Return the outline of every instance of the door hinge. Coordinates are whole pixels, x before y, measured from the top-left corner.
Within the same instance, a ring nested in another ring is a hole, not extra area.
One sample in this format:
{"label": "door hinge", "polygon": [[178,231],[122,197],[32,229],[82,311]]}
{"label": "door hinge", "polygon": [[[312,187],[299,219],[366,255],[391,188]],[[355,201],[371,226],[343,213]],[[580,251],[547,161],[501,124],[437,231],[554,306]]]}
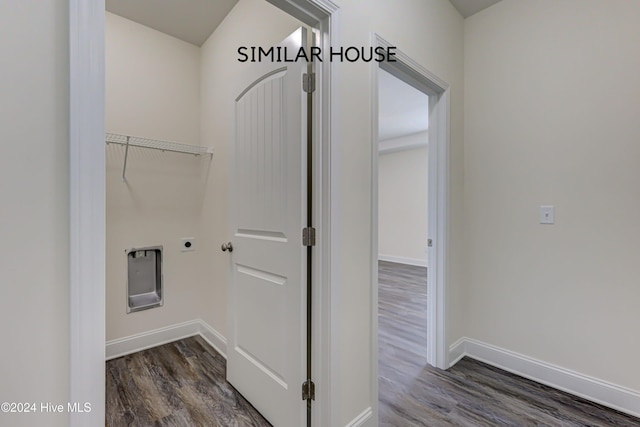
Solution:
{"label": "door hinge", "polygon": [[315,400],[315,386],[314,382],[309,379],[302,384],[302,400]]}
{"label": "door hinge", "polygon": [[433,246],[433,242],[432,239],[428,239],[428,242],[427,243],[428,247],[432,247]]}
{"label": "door hinge", "polygon": [[307,227],[302,230],[302,242],[303,246],[307,246],[307,247],[316,245],[316,229],[312,227]]}
{"label": "door hinge", "polygon": [[315,73],[304,73],[303,76],[303,91],[310,94],[314,92],[315,90]]}

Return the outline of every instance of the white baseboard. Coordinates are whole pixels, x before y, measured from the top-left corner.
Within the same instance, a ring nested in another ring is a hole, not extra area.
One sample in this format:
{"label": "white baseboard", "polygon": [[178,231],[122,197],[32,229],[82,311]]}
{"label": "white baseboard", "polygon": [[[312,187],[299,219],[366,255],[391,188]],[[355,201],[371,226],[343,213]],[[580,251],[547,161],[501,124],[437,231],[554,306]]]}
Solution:
{"label": "white baseboard", "polygon": [[381,261],[384,261],[397,263],[410,265],[424,267],[428,266],[427,260],[395,256],[379,254],[377,258]]}
{"label": "white baseboard", "polygon": [[360,414],[346,425],[345,427],[363,427],[367,421],[372,420],[373,416],[373,412],[371,407],[369,407],[366,409]]}
{"label": "white baseboard", "polygon": [[219,353],[226,359],[227,345],[227,340],[222,334],[202,320],[199,320],[200,324],[199,325],[199,333],[206,342],[208,343]]}
{"label": "white baseboard", "polygon": [[450,347],[450,358],[452,366],[465,356],[466,356],[532,380],[569,393],[620,411],[640,418],[640,392],[620,386],[514,352],[468,338],[461,338]]}
{"label": "white baseboard", "polygon": [[185,322],[122,338],[113,340],[107,342],[105,350],[106,354],[106,361],[129,354],[140,351],[185,338],[196,335],[200,335],[222,355],[226,358],[226,340],[223,335],[200,319]]}
{"label": "white baseboard", "polygon": [[449,359],[451,362],[449,367],[453,367],[457,363],[464,357],[468,354],[465,353],[466,338],[462,337],[450,346],[449,355]]}

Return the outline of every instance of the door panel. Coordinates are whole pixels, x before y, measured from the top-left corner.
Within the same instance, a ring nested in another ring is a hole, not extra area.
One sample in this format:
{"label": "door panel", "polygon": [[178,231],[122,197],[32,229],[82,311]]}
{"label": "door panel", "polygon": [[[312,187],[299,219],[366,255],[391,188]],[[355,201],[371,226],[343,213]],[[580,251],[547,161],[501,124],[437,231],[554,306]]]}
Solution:
{"label": "door panel", "polygon": [[[227,379],[246,398],[276,427],[299,427],[305,424],[305,403],[301,398],[301,386],[306,374],[306,253],[301,241],[306,215],[305,161],[306,157],[306,96],[302,90],[302,75],[306,70],[306,62],[294,63],[247,63],[248,73],[242,77],[235,105],[236,134],[232,150],[233,157],[230,193],[232,207],[230,219],[233,243],[231,281],[229,295],[229,319]],[[306,40],[306,31],[300,28],[279,45],[296,52]]]}

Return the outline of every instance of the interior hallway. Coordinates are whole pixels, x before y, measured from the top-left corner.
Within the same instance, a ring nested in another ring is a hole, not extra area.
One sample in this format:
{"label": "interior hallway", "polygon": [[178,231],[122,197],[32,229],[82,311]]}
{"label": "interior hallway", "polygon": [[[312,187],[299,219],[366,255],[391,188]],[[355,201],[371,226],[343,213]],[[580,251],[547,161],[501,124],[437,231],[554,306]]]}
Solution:
{"label": "interior hallway", "polygon": [[640,426],[640,419],[635,418],[468,358],[463,359],[448,371],[431,368],[426,361],[426,268],[379,261],[379,425],[391,427],[416,426],[515,426],[519,427],[544,425],[549,426]]}

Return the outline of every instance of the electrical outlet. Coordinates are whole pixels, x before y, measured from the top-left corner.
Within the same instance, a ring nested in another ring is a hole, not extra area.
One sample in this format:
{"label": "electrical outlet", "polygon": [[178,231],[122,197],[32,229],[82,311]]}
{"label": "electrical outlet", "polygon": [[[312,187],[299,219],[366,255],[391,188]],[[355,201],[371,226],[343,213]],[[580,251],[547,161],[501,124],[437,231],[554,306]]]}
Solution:
{"label": "electrical outlet", "polygon": [[189,238],[182,238],[181,241],[181,251],[184,252],[191,251],[195,251],[195,238],[191,237]]}

